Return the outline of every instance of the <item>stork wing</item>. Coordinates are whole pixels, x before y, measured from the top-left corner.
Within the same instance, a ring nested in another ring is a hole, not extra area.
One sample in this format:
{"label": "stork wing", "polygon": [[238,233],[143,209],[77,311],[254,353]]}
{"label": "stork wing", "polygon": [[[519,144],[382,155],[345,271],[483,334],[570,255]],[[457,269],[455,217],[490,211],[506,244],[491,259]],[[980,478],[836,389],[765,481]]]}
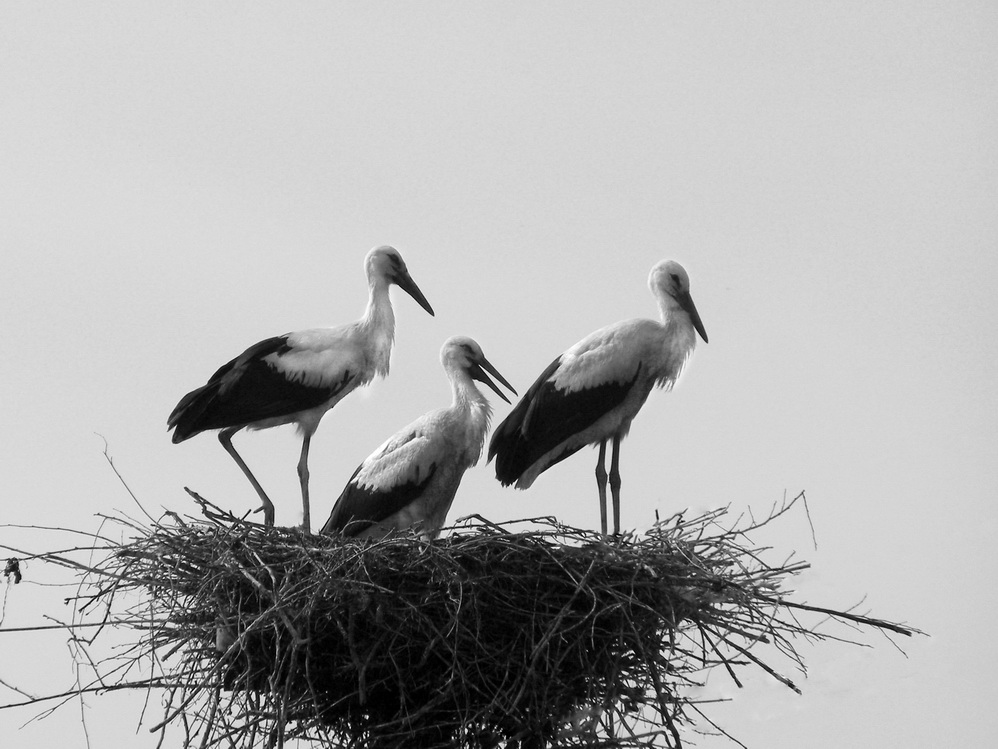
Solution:
{"label": "stork wing", "polygon": [[[555,383],[555,376],[565,357],[560,355],[543,371],[521,400],[494,432],[489,446],[489,459],[496,456],[496,476],[503,485],[512,484],[539,459],[593,424],[602,416],[623,402],[640,373],[640,363],[629,378],[619,381],[613,380],[572,390],[559,389]],[[568,457],[584,445],[580,444],[568,447],[547,464],[552,465]]]}
{"label": "stork wing", "polygon": [[335,379],[320,380],[300,375],[288,367],[285,359],[300,358],[306,354],[290,345],[291,334],[266,339],[250,347],[239,356],[219,368],[205,385],[184,396],[169,417],[168,426],[177,428],[172,441],[178,442],[204,430],[226,428],[289,415],[321,405],[346,389],[357,376],[358,369],[349,359],[337,370]]}
{"label": "stork wing", "polygon": [[348,536],[357,535],[369,527],[390,517],[420,497],[433,477],[438,465],[433,454],[434,443],[420,430],[407,429],[393,437],[362,463],[354,473],[336,502],[330,516],[320,532],[327,533],[340,532]]}

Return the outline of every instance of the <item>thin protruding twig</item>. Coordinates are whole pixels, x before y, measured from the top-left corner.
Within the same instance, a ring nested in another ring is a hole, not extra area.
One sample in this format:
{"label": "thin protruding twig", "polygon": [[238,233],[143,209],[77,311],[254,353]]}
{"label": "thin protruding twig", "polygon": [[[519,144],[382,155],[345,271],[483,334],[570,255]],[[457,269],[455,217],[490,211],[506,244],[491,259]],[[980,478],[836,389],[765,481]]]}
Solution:
{"label": "thin protruding twig", "polygon": [[155,519],[147,512],[142,504],[127,483],[115,465],[109,451],[109,446],[105,437],[95,431],[95,435],[99,437],[103,442],[103,454],[108,464],[121,484],[139,509],[146,517],[150,522],[154,523]]}

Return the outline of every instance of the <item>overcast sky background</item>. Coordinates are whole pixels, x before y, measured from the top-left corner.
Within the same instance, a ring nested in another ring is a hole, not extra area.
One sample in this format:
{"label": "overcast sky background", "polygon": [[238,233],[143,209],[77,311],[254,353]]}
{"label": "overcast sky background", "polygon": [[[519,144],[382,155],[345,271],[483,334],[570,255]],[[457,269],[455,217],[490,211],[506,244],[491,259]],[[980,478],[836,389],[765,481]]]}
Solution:
{"label": "overcast sky background", "polygon": [[[397,341],[390,378],[346,400],[324,419],[311,447],[313,525],[320,526],[354,467],[392,432],[451,397],[437,355],[448,335],[470,335],[521,393],[552,358],[597,326],[658,312],[645,284],[650,266],[665,257],[684,263],[708,334],[674,393],[653,392],[622,449],[623,525],[644,530],[660,514],[724,506],[762,513],[783,497],[806,489],[819,546],[799,513],[763,534],[775,561],[796,550],[814,566],[794,584],[802,601],[844,609],[866,596],[862,609],[930,632],[904,644],[907,658],[879,636],[864,637],[874,648],[800,644],[810,669],[800,697],[760,673],[738,691],[718,672],[709,685],[735,701],[712,707],[711,716],[750,747],[984,746],[998,734],[995,641],[998,447],[995,328],[998,321],[998,6],[990,2],[830,3],[149,3],[5,2],[0,7],[0,304],[5,354],[0,358],[2,522],[97,529],[95,514],[134,508],[102,457],[103,435],[120,471],[147,509],[193,512],[184,485],[237,512],[256,506],[253,490],[210,434],[172,446],[165,419],[179,398],[252,342],[291,330],[354,320],[367,302],[361,259],[374,244],[397,246],[438,315],[432,319],[396,289]],[[497,520],[552,513],[571,525],[598,526],[591,450],[545,473],[527,493],[501,488],[484,464],[467,473],[450,518],[478,512]],[[0,634],[0,679],[36,694],[65,690],[73,680],[64,634]],[[291,427],[237,436],[235,443],[277,503],[277,523],[296,524],[301,511],[295,469],[300,444]],[[87,724],[92,746],[154,747],[157,739],[137,727],[142,694],[88,696]],[[37,710],[0,711],[4,747],[86,747],[78,702],[22,728]],[[7,590],[4,628],[68,616],[58,574],[28,563],[25,583]],[[41,551],[66,545],[66,538],[0,527],[0,543]],[[730,746],[722,738],[695,738],[701,748]],[[146,728],[159,720],[155,696]],[[495,399],[497,423],[510,408]],[[20,699],[0,685],[0,702]]]}

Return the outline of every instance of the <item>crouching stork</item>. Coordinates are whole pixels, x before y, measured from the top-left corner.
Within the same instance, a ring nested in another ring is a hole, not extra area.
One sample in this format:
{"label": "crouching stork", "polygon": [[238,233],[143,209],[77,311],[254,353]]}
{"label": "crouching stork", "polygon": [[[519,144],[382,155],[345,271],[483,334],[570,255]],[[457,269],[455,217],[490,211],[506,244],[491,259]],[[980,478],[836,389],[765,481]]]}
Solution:
{"label": "crouching stork", "polygon": [[508,399],[488,375],[516,394],[515,390],[486,359],[479,345],[472,338],[457,336],[446,340],[440,352],[441,363],[451,383],[454,398],[450,407],[428,412],[387,440],[357,468],[339,497],[322,532],[357,537],[379,538],[413,527],[425,538],[432,539],[439,534],[465,471],[479,461],[492,409],[473,381],[483,382],[508,404]]}

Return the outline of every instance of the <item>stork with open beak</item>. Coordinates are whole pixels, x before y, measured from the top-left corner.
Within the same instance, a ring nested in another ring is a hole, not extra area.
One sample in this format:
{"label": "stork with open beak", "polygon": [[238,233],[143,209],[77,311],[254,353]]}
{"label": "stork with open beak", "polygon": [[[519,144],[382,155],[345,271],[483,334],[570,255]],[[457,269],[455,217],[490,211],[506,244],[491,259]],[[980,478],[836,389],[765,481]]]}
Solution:
{"label": "stork with open beak", "polygon": [[489,402],[474,384],[476,380],[490,387],[503,401],[510,402],[489,375],[515,394],[515,390],[485,357],[480,346],[472,338],[457,336],[445,341],[439,357],[451,385],[453,399],[449,407],[428,412],[387,440],[357,468],[340,495],[322,532],[357,537],[379,538],[413,527],[426,539],[435,538],[442,527],[465,471],[479,461],[491,413]]}

